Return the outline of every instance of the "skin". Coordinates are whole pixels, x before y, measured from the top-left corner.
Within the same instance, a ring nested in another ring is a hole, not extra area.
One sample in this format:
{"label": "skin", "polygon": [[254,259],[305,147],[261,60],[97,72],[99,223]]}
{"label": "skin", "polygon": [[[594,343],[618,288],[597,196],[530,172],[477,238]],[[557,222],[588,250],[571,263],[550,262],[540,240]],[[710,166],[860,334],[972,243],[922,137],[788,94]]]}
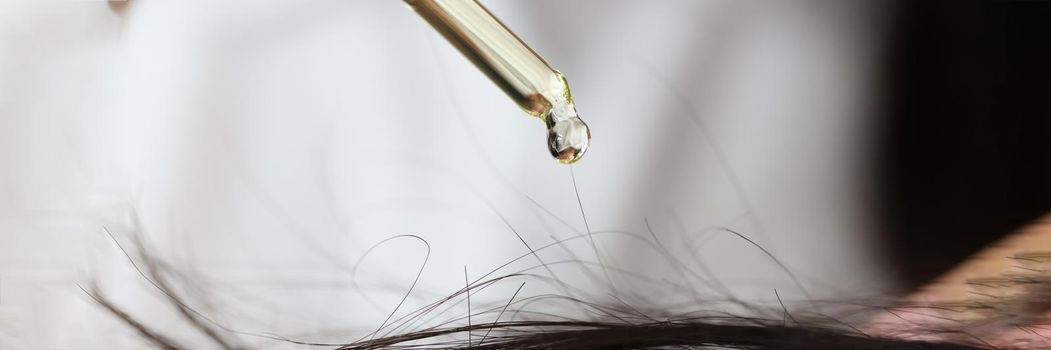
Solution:
{"label": "skin", "polygon": [[[868,326],[873,334],[913,339],[969,341],[1000,348],[1039,348],[1051,343],[1051,287],[1048,271],[1051,267],[1051,213],[1033,223],[989,246],[905,298],[898,310],[909,309],[905,312],[887,312],[876,317]],[[967,334],[934,335],[924,330],[937,329],[959,329]],[[922,337],[913,334],[927,334]]]}

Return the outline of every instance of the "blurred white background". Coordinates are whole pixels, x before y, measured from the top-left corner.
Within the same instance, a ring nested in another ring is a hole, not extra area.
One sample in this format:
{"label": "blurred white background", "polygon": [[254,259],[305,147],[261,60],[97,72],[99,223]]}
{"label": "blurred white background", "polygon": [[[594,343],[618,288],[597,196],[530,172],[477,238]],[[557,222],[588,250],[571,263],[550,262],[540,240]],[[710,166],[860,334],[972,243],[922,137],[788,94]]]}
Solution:
{"label": "blurred white background", "polygon": [[[398,1],[270,0],[179,1],[137,0],[130,2],[0,0],[0,349],[134,348],[143,344],[132,331],[96,306],[77,286],[97,282],[102,291],[151,324],[192,338],[167,302],[140,277],[102,229],[109,228],[125,245],[140,236],[156,257],[184,272],[196,292],[190,304],[232,328],[319,341],[350,341],[378,326],[412,282],[427,251],[419,241],[402,238],[381,246],[358,267],[357,290],[350,278],[353,266],[369,247],[400,233],[420,235],[431,244],[429,261],[405,311],[462,287],[465,265],[472,279],[528,251],[508,224],[533,248],[586,231],[568,167],[553,161],[545,150],[543,124],[527,116],[404,4]],[[864,1],[488,1],[482,2],[569,80],[580,114],[591,126],[594,140],[587,156],[573,167],[583,208],[592,231],[619,230],[648,236],[643,218],[676,254],[706,265],[739,298],[760,302],[774,299],[834,298],[876,294],[893,287],[868,246],[871,233],[868,133],[882,6]],[[675,269],[624,235],[594,235],[603,263],[664,279],[680,279]],[[771,251],[801,279],[809,294],[802,293],[783,271],[747,242],[728,234],[709,235],[704,244],[688,245],[718,225],[730,227]],[[613,274],[617,292],[641,297],[680,293]],[[546,250],[540,255],[555,262],[571,251],[583,260],[596,260],[588,241],[578,240],[566,247]],[[610,288],[562,267],[564,280],[603,296]],[[515,281],[478,295],[476,303],[504,303],[520,282]],[[542,293],[545,284],[530,281],[523,293]],[[522,259],[520,268],[536,265],[536,259]]]}

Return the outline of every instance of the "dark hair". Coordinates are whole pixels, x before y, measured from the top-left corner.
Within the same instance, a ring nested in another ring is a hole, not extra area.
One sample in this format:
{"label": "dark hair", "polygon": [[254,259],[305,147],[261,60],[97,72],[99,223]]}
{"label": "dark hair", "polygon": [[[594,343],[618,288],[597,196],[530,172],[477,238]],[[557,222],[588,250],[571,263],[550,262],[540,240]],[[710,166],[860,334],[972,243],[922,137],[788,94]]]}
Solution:
{"label": "dark hair", "polygon": [[[611,306],[561,295],[547,295],[518,299],[524,281],[505,304],[473,315],[496,314],[493,322],[471,323],[469,314],[422,330],[405,330],[407,325],[423,318],[441,307],[466,297],[469,304],[470,293],[513,278],[543,279],[539,276],[520,273],[510,274],[478,281],[417,310],[396,318],[388,317],[377,330],[357,340],[344,343],[321,343],[291,339],[277,335],[237,330],[220,324],[187,304],[170,283],[169,265],[160,263],[147,253],[141,240],[132,236],[132,251],[117,243],[138,273],[154,288],[162,293],[184,321],[221,349],[246,349],[239,337],[254,337],[309,347],[321,346],[342,349],[607,349],[721,348],[740,349],[974,349],[991,348],[976,340],[969,340],[961,329],[925,330],[940,333],[953,340],[921,341],[867,335],[857,328],[830,318],[815,318],[789,313],[782,302],[781,318],[747,317],[691,311],[670,312],[643,312],[626,304]],[[162,331],[147,326],[140,317],[120,308],[95,285],[80,288],[106,310],[158,348],[170,350],[191,349]],[[534,313],[542,319],[530,320],[505,316],[512,304],[517,304],[514,314],[530,314],[528,302],[546,298],[565,300],[596,311],[591,319],[575,319],[556,313]],[[467,325],[451,326],[452,322],[463,322],[466,317]]]}

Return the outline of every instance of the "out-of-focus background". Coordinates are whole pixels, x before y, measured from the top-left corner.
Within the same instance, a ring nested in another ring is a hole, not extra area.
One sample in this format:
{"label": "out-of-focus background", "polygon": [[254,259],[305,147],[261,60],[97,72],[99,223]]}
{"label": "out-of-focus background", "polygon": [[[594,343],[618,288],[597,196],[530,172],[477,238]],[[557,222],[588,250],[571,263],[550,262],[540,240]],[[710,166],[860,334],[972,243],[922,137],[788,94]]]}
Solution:
{"label": "out-of-focus background", "polygon": [[[1,0],[0,5],[0,349],[133,348],[144,344],[134,332],[105,313],[78,286],[95,286],[152,325],[189,337],[193,333],[120,251],[142,240],[151,256],[182,272],[178,279],[196,309],[232,329],[317,341],[348,342],[379,326],[421,273],[402,313],[462,288],[465,268],[471,280],[533,249],[592,230],[593,236],[543,250],[502,273],[570,258],[603,264],[587,273],[575,266],[552,266],[563,281],[599,296],[614,294],[634,301],[692,299],[685,291],[640,282],[624,270],[658,280],[681,280],[679,272],[635,237],[655,237],[676,256],[708,270],[712,283],[692,286],[715,298],[720,290],[754,302],[811,300],[892,295],[945,267],[902,273],[894,247],[913,247],[888,238],[917,227],[926,205],[886,210],[886,202],[911,202],[888,194],[927,192],[933,204],[953,190],[923,192],[942,178],[927,174],[910,183],[910,164],[937,164],[906,145],[923,143],[924,129],[909,129],[890,152],[880,142],[891,133],[915,110],[939,116],[961,99],[946,92],[943,105],[887,87],[950,88],[934,63],[916,66],[915,52],[932,52],[914,33],[945,46],[939,35],[954,37],[916,24],[931,16],[949,18],[933,6],[903,11],[899,4],[865,1],[482,1],[486,6],[568,78],[580,113],[593,129],[592,149],[573,169],[549,158],[542,123],[527,116],[404,4],[398,1],[260,0],[103,2]],[[1038,201],[982,229],[1003,233],[1032,215]],[[477,303],[506,301],[520,283],[511,281],[474,296]],[[962,22],[988,19],[980,8],[959,10]],[[529,281],[523,293],[538,294],[559,288]],[[939,130],[945,118],[927,120],[927,132]],[[788,268],[788,273],[754,245],[760,245]],[[919,153],[913,162],[894,156]],[[755,243],[721,230],[729,227]]]}

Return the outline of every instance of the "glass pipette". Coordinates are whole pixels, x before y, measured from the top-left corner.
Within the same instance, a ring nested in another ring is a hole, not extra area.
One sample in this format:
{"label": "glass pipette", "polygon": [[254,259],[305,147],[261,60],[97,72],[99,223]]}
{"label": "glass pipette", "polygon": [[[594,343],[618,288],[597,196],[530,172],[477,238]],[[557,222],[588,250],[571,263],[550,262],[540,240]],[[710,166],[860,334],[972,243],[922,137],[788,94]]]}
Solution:
{"label": "glass pipette", "polygon": [[548,148],[552,155],[562,163],[569,164],[578,161],[590,145],[590,129],[578,116],[566,79],[560,72],[552,68],[538,55],[480,4],[474,0],[405,0],[410,6],[472,62],[523,109],[529,114],[539,117],[546,125],[548,132]]}

